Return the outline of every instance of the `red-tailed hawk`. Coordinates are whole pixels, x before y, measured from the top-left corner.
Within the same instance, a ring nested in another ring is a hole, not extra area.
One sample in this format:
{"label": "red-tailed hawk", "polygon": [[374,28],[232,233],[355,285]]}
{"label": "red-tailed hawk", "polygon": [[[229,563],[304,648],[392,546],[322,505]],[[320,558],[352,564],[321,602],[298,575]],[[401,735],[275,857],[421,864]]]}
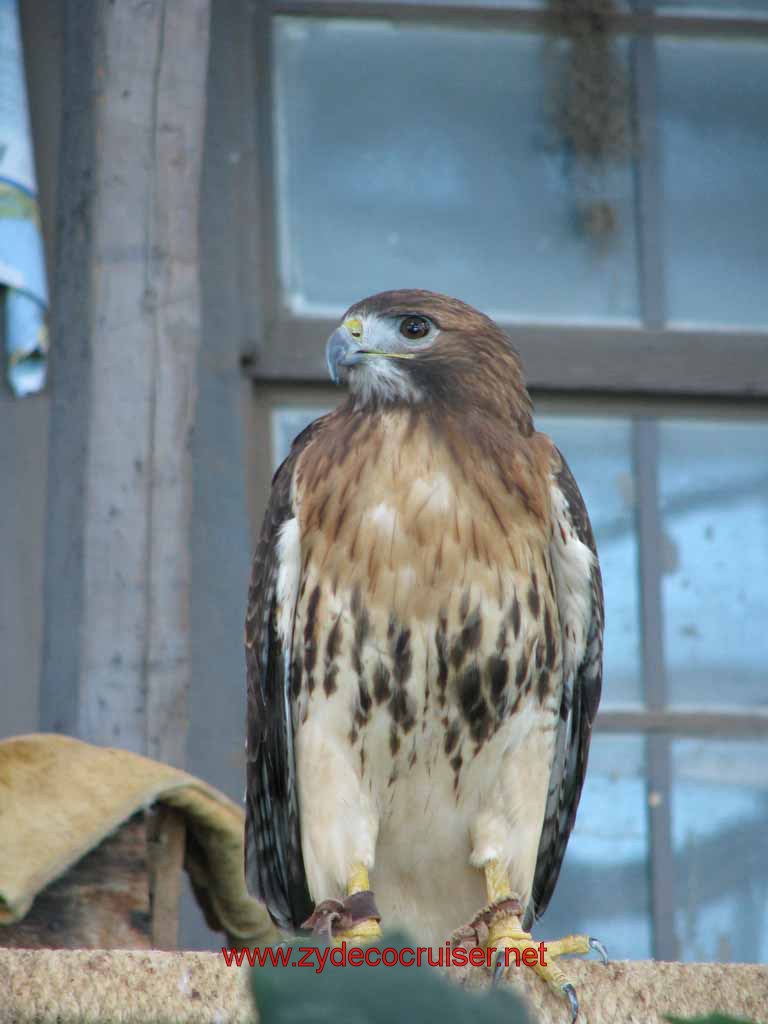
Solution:
{"label": "red-tailed hawk", "polygon": [[[535,431],[518,355],[493,321],[460,301],[423,291],[392,291],[353,305],[326,347],[330,375],[348,380],[348,400],[300,434],[275,477],[253,568],[246,627],[248,705],[246,871],[249,887],[285,930],[325,920],[352,938],[377,934],[377,905],[384,922],[402,924],[424,944],[438,946],[472,918],[469,933],[500,948],[530,943],[527,928],[546,909],[556,883],[582,789],[592,726],[601,692],[604,601],[596,549],[584,502],[565,460],[548,437]],[[589,949],[586,936],[548,944],[549,967],[536,969],[575,1004],[575,994],[554,959],[559,953]]]}

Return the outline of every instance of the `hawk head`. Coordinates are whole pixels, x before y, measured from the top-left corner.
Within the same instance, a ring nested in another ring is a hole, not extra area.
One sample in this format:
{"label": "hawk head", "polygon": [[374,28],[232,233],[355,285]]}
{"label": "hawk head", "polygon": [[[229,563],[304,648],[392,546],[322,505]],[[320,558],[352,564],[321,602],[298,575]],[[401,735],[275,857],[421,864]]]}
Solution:
{"label": "hawk head", "polygon": [[523,381],[520,360],[508,337],[484,314],[457,299],[423,290],[399,290],[380,293],[350,306],[327,343],[326,356],[330,375],[335,384],[345,380],[358,407],[397,404],[432,404],[458,411],[465,407],[512,416],[522,423],[530,423],[531,403]]}

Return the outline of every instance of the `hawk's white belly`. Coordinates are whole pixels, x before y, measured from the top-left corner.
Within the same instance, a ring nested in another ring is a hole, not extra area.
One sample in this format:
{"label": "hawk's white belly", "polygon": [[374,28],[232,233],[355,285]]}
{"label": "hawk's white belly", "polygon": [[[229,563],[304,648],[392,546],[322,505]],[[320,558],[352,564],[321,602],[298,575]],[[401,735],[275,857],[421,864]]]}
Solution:
{"label": "hawk's white belly", "polygon": [[[499,626],[507,605],[487,615],[478,644],[461,659],[450,653],[461,633],[459,593],[447,606],[448,677],[440,687],[440,660],[433,622],[408,627],[409,671],[397,688],[397,637],[377,636],[370,627],[359,658],[370,701],[360,699],[360,677],[349,666],[352,657],[339,657],[347,635],[354,644],[354,611],[337,595],[343,627],[337,655],[347,668],[334,674],[332,693],[323,686],[329,666],[323,666],[311,694],[304,690],[295,708],[296,748],[304,859],[311,896],[315,901],[344,895],[352,866],[359,861],[371,869],[371,883],[385,925],[402,924],[420,943],[438,945],[487,902],[482,865],[493,857],[509,863],[512,884],[525,905],[530,896],[552,760],[560,689],[555,680],[540,701],[536,655],[541,626],[528,609],[521,611],[518,638],[508,637],[509,682],[497,706],[490,700],[487,665],[497,648]],[[489,713],[483,732],[462,697],[461,682],[476,667],[481,694]],[[389,676],[388,690],[376,689],[375,678],[383,669]],[[517,668],[523,658],[530,669],[516,690]]]}

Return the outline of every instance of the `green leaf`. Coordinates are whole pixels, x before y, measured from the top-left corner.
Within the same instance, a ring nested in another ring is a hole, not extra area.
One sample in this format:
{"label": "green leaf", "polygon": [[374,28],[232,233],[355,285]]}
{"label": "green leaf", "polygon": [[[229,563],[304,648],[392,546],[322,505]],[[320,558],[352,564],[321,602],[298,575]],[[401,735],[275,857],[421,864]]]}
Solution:
{"label": "green leaf", "polygon": [[668,1016],[664,1018],[672,1024],[754,1024],[742,1018],[736,1018],[718,1013],[714,1013],[705,1017],[689,1018],[683,1018]]}

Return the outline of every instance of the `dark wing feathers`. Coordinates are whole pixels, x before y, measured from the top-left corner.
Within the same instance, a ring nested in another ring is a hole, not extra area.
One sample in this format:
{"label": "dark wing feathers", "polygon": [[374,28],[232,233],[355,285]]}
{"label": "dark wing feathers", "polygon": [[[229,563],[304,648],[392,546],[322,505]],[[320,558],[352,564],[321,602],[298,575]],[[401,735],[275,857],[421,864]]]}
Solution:
{"label": "dark wing feathers", "polygon": [[590,549],[595,557],[589,582],[591,590],[591,617],[587,630],[585,651],[574,677],[564,681],[556,755],[551,777],[534,879],[532,902],[526,914],[525,927],[529,928],[533,920],[544,913],[552,896],[559,874],[567,845],[574,823],[586,772],[591,733],[601,694],[604,615],[604,605],[601,576],[594,537],[586,508],[578,486],[564,458],[555,450],[561,464],[554,477],[554,486],[558,487],[565,500],[565,513],[578,539]]}
{"label": "dark wing feathers", "polygon": [[291,487],[297,459],[316,427],[314,423],[297,437],[290,455],[276,472],[254,559],[246,619],[247,727],[245,876],[250,892],[265,903],[275,924],[285,929],[298,928],[314,909],[308,892],[302,853],[290,703],[291,653],[283,649],[276,627],[276,591],[279,568],[278,539],[282,525],[293,516]]}

